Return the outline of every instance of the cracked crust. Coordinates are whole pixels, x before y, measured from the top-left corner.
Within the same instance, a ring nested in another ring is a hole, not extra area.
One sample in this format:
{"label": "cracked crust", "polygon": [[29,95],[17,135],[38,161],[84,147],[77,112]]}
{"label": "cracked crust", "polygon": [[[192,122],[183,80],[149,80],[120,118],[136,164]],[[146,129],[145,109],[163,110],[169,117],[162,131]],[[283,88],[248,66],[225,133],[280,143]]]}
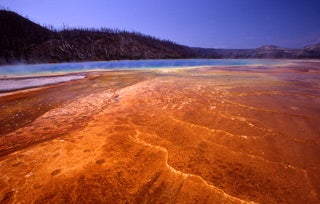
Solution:
{"label": "cracked crust", "polygon": [[[94,74],[83,80],[57,85],[42,91],[24,93],[25,103],[36,103],[38,97],[49,101],[63,92],[72,95],[38,115],[30,122],[2,133],[0,140],[1,149],[0,172],[0,198],[2,202],[69,203],[125,202],[136,203],[232,203],[251,202],[274,203],[317,203],[319,199],[318,185],[320,172],[319,159],[320,150],[319,135],[319,91],[310,91],[304,96],[305,88],[278,76],[278,70],[262,73],[247,73],[207,68],[158,74],[154,71],[136,72],[114,72]],[[12,101],[18,98],[0,101],[3,106],[11,100],[12,108],[20,106]],[[301,81],[307,80],[311,72],[299,76]]]}

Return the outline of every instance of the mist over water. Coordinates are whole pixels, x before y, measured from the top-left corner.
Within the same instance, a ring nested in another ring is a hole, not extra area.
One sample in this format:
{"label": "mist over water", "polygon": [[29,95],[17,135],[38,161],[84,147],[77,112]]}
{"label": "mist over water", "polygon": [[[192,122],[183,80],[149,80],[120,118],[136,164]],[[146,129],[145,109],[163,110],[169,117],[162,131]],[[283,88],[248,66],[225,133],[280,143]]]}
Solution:
{"label": "mist over water", "polygon": [[182,59],[176,60],[130,60],[112,61],[90,62],[78,62],[62,63],[52,64],[16,65],[0,66],[0,77],[26,76],[39,75],[45,75],[63,73],[67,73],[96,70],[122,70],[145,69],[170,68],[196,67],[203,66],[219,66],[223,65],[225,66],[248,65],[267,65],[276,64],[284,61],[274,60],[241,59],[239,60],[229,59],[225,60],[215,59]]}

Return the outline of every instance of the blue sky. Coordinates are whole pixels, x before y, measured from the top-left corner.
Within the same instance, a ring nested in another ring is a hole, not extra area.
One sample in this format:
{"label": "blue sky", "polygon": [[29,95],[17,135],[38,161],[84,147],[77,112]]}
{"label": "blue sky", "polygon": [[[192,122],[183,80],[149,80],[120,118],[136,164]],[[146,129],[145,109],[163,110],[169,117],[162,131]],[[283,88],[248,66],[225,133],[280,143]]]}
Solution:
{"label": "blue sky", "polygon": [[92,27],[96,28],[103,27],[123,29],[130,31],[136,31],[163,39],[167,39],[185,45],[197,47],[224,48],[253,48],[268,44],[272,44],[284,47],[296,48],[320,42],[320,0],[0,0],[0,7],[8,8],[40,24],[45,24],[60,28],[64,25],[71,27]]}

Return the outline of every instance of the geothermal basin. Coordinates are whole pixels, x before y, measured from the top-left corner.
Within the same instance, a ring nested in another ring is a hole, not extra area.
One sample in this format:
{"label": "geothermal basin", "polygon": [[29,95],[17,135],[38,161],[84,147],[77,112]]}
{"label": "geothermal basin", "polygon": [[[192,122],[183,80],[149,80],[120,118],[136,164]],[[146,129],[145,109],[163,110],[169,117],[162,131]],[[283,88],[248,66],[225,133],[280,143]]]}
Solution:
{"label": "geothermal basin", "polygon": [[[66,74],[60,72],[54,76],[29,76],[23,72],[23,76],[11,76],[7,73],[3,74],[0,83],[4,84],[0,96],[0,203],[236,203],[247,202],[270,203],[320,203],[320,61],[285,60],[266,63],[209,65],[197,64],[183,68],[134,69],[82,70]],[[33,86],[13,88],[18,84],[25,84],[20,80],[28,80]],[[44,82],[39,84],[32,84],[32,80]],[[68,80],[56,80],[51,77]]]}

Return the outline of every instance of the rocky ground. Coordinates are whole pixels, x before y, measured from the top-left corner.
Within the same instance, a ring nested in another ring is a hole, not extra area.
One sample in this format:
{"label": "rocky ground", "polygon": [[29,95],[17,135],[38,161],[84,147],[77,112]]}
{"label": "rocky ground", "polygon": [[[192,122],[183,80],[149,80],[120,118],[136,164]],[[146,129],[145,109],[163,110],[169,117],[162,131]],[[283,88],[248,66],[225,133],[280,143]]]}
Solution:
{"label": "rocky ground", "polygon": [[18,92],[0,97],[0,199],[1,203],[97,203],[101,202],[120,203],[229,203],[251,202],[272,203],[318,203],[320,199],[320,141],[320,105],[320,96],[319,63],[296,63],[290,65],[275,67],[237,67],[203,68],[183,70],[170,70],[91,73],[84,79]]}

